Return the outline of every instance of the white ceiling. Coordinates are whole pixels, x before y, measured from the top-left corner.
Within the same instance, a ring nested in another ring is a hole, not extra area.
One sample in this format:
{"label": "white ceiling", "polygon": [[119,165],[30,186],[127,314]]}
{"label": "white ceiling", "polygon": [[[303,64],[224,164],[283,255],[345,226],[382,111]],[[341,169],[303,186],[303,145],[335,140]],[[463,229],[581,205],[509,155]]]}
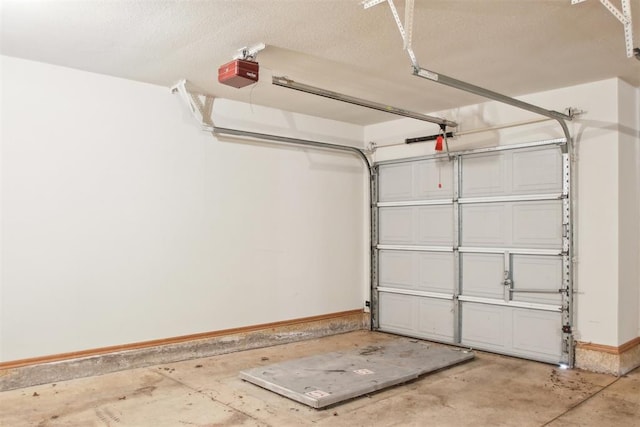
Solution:
{"label": "white ceiling", "polygon": [[[391,115],[271,85],[271,74],[284,75],[299,82],[398,107],[426,113],[480,102],[480,98],[412,76],[409,59],[402,49],[402,41],[387,3],[364,11],[358,0],[323,0],[95,1],[48,1],[0,0],[2,20],[0,53],[8,55],[167,86],[184,77],[202,91],[217,96],[360,124],[368,124],[397,118]],[[635,86],[640,86],[640,60],[626,58],[622,25],[596,0],[572,6],[570,0],[416,0],[413,47],[422,67],[512,96],[618,76]],[[217,83],[217,67],[230,60],[237,49],[262,41],[269,46],[258,55],[261,77],[259,84],[238,90]],[[640,45],[640,0],[631,0],[636,46]],[[405,0],[395,0],[402,17]],[[619,7],[620,0],[610,0]]]}

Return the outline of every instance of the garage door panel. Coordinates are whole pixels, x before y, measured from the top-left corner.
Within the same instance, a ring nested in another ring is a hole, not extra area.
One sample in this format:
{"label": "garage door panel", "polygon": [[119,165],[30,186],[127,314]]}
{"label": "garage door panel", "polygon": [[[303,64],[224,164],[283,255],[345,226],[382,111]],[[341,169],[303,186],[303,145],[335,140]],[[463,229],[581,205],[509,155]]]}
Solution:
{"label": "garage door panel", "polygon": [[562,248],[562,205],[561,201],[547,201],[545,202],[528,202],[519,204],[512,206],[513,226],[513,234],[512,245],[516,247],[541,248]]}
{"label": "garage door panel", "polygon": [[383,250],[379,252],[379,267],[380,285],[382,286],[406,289],[416,289],[419,282],[419,272],[415,260],[415,253],[398,251],[385,251]]}
{"label": "garage door panel", "polygon": [[506,173],[507,171],[504,152],[503,154],[482,155],[466,158],[462,160],[462,174],[461,197],[497,196],[506,194],[508,190],[506,183],[508,182]]}
{"label": "garage door panel", "polygon": [[408,295],[393,294],[381,292],[379,296],[379,304],[385,309],[380,311],[379,320],[380,327],[388,331],[398,332],[410,334],[415,328],[414,313],[416,304],[413,297]]}
{"label": "garage door panel", "polygon": [[384,166],[379,168],[379,201],[411,200],[413,192],[413,166],[410,162],[405,164]]}
{"label": "garage door panel", "polygon": [[532,149],[510,152],[474,155],[462,159],[462,174],[461,197],[484,197],[509,195],[545,194],[558,193],[562,192],[562,157],[560,151],[555,148]]}
{"label": "garage door panel", "polygon": [[539,149],[512,153],[511,169],[512,181],[512,194],[539,194],[560,193],[562,190],[562,159],[560,151],[556,149]]}
{"label": "garage door panel", "polygon": [[461,295],[487,298],[504,299],[504,256],[501,254],[485,254],[465,253],[460,255],[462,271],[461,290]]}
{"label": "garage door panel", "polygon": [[505,222],[509,220],[506,204],[496,203],[492,204],[472,205],[465,205],[461,207],[461,214],[462,226],[461,228],[462,246],[495,246],[504,247],[509,244],[510,237],[507,233],[509,230],[508,224]]}
{"label": "garage door panel", "polygon": [[379,254],[379,264],[380,286],[384,287],[440,293],[452,294],[454,290],[454,266],[453,253],[420,252],[400,251],[390,251],[382,250]]}
{"label": "garage door panel", "polygon": [[554,292],[549,294],[541,293],[522,293],[514,292],[512,300],[520,302],[526,302],[555,305],[560,305],[562,301],[561,295],[558,291],[562,283],[562,257],[548,256],[512,255],[512,272],[513,286],[514,290],[523,289],[536,290]]}
{"label": "garage door panel", "polygon": [[424,337],[429,337],[440,341],[451,342],[454,336],[453,307],[453,302],[450,300],[446,300],[426,298],[420,298],[418,301],[418,321],[417,328],[420,335]]}
{"label": "garage door panel", "polygon": [[453,163],[445,159],[440,160],[428,160],[412,163],[405,163],[397,165],[384,165],[379,168],[379,193],[378,198],[380,202],[449,199],[453,198]]}
{"label": "garage door panel", "polygon": [[543,360],[556,361],[560,360],[561,352],[561,313],[518,309],[512,309],[513,337],[513,351],[539,359]]}
{"label": "garage door panel", "polygon": [[426,245],[444,245],[449,246],[453,245],[454,226],[453,225],[453,208],[450,204],[443,206],[422,206],[417,208],[418,223],[417,244]]}
{"label": "garage door panel", "polygon": [[425,200],[438,199],[452,199],[453,195],[453,163],[446,159],[433,160],[418,162],[414,165],[414,174],[416,185],[415,194],[416,198]]}
{"label": "garage door panel", "polygon": [[381,244],[407,244],[432,246],[436,245],[453,246],[453,209],[451,205],[435,206],[391,207],[379,208],[379,232]]}
{"label": "garage door panel", "polygon": [[550,249],[548,248],[562,248],[562,201],[538,201],[466,204],[461,206],[461,224],[462,246],[481,247]]}
{"label": "garage door panel", "polygon": [[454,264],[454,257],[453,253],[435,253],[423,252],[415,255],[418,260],[419,270],[419,289],[429,292],[440,292],[450,294],[454,293],[454,277],[455,273]]}
{"label": "garage door panel", "polygon": [[379,227],[380,243],[387,244],[410,244],[415,240],[414,223],[414,213],[413,208],[381,208],[379,214]]}
{"label": "garage door panel", "polygon": [[557,362],[561,358],[560,312],[538,311],[512,307],[464,302],[462,306],[462,328],[461,343],[478,349],[514,355],[547,362]]}
{"label": "garage door panel", "polygon": [[511,333],[510,326],[507,321],[507,312],[504,307],[498,306],[469,303],[462,303],[462,332],[461,339],[463,344],[475,347],[494,350],[505,351],[510,347],[508,338]]}
{"label": "garage door panel", "polygon": [[446,342],[452,342],[454,334],[453,300],[449,300],[421,297],[380,292],[379,301],[380,305],[385,307],[385,310],[380,312],[379,324],[381,329],[390,332],[405,334],[411,336]]}

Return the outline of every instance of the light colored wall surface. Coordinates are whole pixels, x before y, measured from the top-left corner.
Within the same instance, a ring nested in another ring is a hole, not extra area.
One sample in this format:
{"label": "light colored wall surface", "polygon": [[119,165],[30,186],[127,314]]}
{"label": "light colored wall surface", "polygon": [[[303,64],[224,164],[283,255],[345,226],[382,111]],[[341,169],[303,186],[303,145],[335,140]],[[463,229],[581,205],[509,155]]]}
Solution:
{"label": "light colored wall surface", "polygon": [[619,298],[619,341],[624,343],[640,335],[640,324],[632,319],[637,319],[640,312],[639,300],[640,296],[640,265],[638,261],[640,257],[640,170],[638,161],[640,149],[640,129],[639,122],[640,112],[638,90],[624,82],[620,80],[618,90],[619,118],[619,180],[620,184],[619,191],[619,233],[620,237],[619,246],[620,291]]}
{"label": "light colored wall surface", "polygon": [[[257,324],[361,308],[364,298],[366,250],[362,224],[365,213],[365,171],[358,157],[346,154],[225,139],[220,141],[199,129],[181,101],[166,88],[2,56],[1,214],[0,361],[4,361]],[[357,145],[362,143],[362,127],[219,100],[214,103],[218,124]]]}
{"label": "light colored wall surface", "polygon": [[[4,186],[3,179],[2,167],[4,163],[3,158],[3,143],[4,135],[2,130],[5,118],[4,117],[4,74],[2,64],[0,61],[0,362],[2,359],[3,349],[2,326],[4,322],[3,319],[3,308],[4,304],[3,293],[3,279],[4,275],[3,262],[3,236],[4,222],[3,218],[4,206],[2,191]],[[2,60],[1,55],[0,60]]]}
{"label": "light colored wall surface", "polygon": [[[619,80],[612,79],[524,96],[520,99],[552,110],[563,111],[567,107],[576,107],[587,112],[569,124],[575,142],[577,165],[574,169],[574,195],[577,207],[574,220],[575,238],[575,286],[576,339],[615,346],[625,342],[626,333],[619,332],[619,320],[625,323],[625,332],[630,327],[637,329],[634,319],[638,317],[632,301],[627,308],[632,320],[620,319],[618,309],[622,291],[626,292],[620,273],[631,280],[638,275],[631,268],[620,271],[619,219],[627,220],[627,214],[620,214],[620,199],[637,200],[637,188],[621,186],[619,195],[619,160],[623,154],[619,151],[618,110]],[[543,123],[464,136],[451,142],[452,150],[458,150],[557,138],[563,136],[560,126],[554,120]],[[489,102],[436,114],[459,121],[461,131],[539,118],[533,114],[494,102]],[[437,126],[402,119],[365,127],[365,142],[373,141],[380,145],[402,143],[405,138],[438,133]],[[376,160],[433,154],[434,142],[429,143],[381,148],[376,153]],[[632,246],[631,241],[622,243],[624,249]]]}
{"label": "light colored wall surface", "polygon": [[[0,361],[10,360],[242,326],[358,308],[367,297],[366,177],[360,160],[351,155],[228,139],[218,140],[199,130],[184,106],[164,88],[2,56],[0,182]],[[624,130],[618,126],[630,102],[637,107],[640,93],[613,79],[526,96],[522,99],[559,111],[570,105],[587,111],[570,125],[576,142],[576,286],[577,339],[617,346],[640,332],[638,253],[638,175],[640,160],[638,143],[625,143]],[[352,145],[373,141],[382,145],[437,132],[437,126],[405,119],[362,127],[218,99],[213,112],[216,125]],[[457,149],[562,137],[558,124],[548,123],[473,135],[451,142]],[[534,118],[531,114],[491,102],[442,113],[460,122],[462,130]],[[378,149],[377,160],[433,153],[433,143]],[[640,112],[635,111],[636,130],[640,121]]]}
{"label": "light colored wall surface", "polygon": [[592,86],[587,84],[586,99],[575,101],[569,97],[567,101],[587,112],[573,123],[572,134],[575,140],[577,165],[574,169],[576,186],[574,194],[576,203],[574,244],[576,264],[574,270],[576,337],[579,341],[615,346],[621,344],[618,339],[619,258],[618,193],[618,135],[617,80],[608,80]]}

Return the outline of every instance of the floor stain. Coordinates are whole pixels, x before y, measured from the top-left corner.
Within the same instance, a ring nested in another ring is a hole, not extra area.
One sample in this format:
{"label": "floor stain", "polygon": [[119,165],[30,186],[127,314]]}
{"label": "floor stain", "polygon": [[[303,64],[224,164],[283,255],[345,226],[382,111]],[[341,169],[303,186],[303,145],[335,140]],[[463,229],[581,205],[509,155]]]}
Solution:
{"label": "floor stain", "polygon": [[147,386],[136,389],[133,394],[137,395],[144,394],[142,395],[152,396],[153,392],[155,391],[157,387],[155,386],[149,385],[151,386]]}
{"label": "floor stain", "polygon": [[379,346],[370,346],[366,347],[359,352],[360,355],[370,355],[382,350],[383,347]]}

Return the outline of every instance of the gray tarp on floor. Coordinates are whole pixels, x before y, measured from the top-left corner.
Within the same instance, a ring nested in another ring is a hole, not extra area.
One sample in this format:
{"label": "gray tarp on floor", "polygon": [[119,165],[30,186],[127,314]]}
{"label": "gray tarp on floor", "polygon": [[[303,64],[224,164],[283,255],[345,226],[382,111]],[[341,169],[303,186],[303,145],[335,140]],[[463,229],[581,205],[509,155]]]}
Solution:
{"label": "gray tarp on floor", "polygon": [[398,338],[391,342],[375,346],[324,354],[292,360],[239,372],[240,378],[299,402],[315,408],[321,408],[415,379],[422,375],[461,363],[475,358],[472,352],[404,338]]}

